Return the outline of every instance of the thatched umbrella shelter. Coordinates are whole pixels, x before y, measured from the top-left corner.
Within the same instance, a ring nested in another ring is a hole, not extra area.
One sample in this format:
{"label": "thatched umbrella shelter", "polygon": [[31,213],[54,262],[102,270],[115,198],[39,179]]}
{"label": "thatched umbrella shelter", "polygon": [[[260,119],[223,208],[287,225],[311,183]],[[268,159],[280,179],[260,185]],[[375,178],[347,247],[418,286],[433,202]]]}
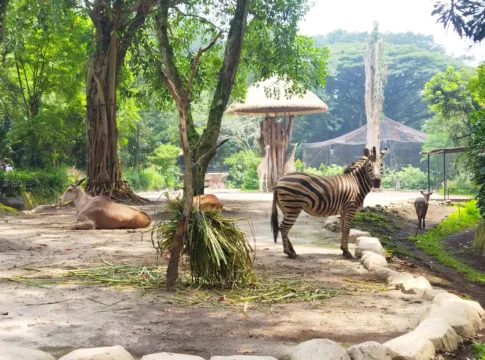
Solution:
{"label": "thatched umbrella shelter", "polygon": [[270,145],[268,177],[271,188],[283,175],[286,154],[289,145],[294,124],[295,115],[319,113],[328,111],[328,106],[312,92],[307,91],[302,95],[287,95],[287,89],[291,87],[291,83],[287,83],[283,81],[273,78],[252,86],[248,90],[245,103],[234,103],[227,109],[226,113],[230,114],[249,115],[259,115],[265,117],[261,124],[261,132],[259,143],[263,156],[266,145]]}

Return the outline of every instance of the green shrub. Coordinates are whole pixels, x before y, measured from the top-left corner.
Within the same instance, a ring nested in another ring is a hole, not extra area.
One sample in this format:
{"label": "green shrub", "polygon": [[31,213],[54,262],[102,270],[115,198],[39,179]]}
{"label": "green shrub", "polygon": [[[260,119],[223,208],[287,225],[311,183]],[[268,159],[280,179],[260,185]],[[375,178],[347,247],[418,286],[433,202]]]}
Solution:
{"label": "green shrub", "polygon": [[57,202],[58,197],[66,190],[70,182],[68,172],[66,167],[60,167],[43,170],[13,170],[4,175],[5,179],[10,180],[19,180],[24,183],[25,187],[21,192],[29,192],[35,201],[32,202],[34,206],[47,203]]}
{"label": "green shrub", "polygon": [[233,154],[229,157],[225,159],[224,163],[229,166],[229,171],[230,179],[228,182],[229,187],[236,188],[241,188],[245,190],[255,190],[259,188],[259,184],[257,172],[257,168],[261,161],[261,159],[255,152],[248,150],[244,150]]}
{"label": "green shrub", "polygon": [[427,174],[420,169],[409,165],[406,167],[404,167],[398,172],[390,169],[385,171],[382,181],[382,188],[393,189],[396,187],[396,182],[397,176],[399,176],[401,189],[416,190],[422,190],[428,188],[428,181]]}
{"label": "green shrub", "polygon": [[485,360],[485,343],[483,343],[475,342],[473,345],[473,350],[476,357],[477,355],[478,360]]}
{"label": "green shrub", "polygon": [[129,168],[124,171],[123,177],[134,190],[142,190],[146,191],[170,188],[174,188],[179,186],[179,168],[173,165],[163,172],[156,167],[153,166],[145,169],[136,171]]}
{"label": "green shrub", "polygon": [[304,172],[309,174],[313,174],[321,176],[329,176],[343,174],[345,167],[334,164],[327,165],[321,163],[318,169],[313,167],[309,167],[303,162],[298,158],[295,162],[296,171],[300,172]]}

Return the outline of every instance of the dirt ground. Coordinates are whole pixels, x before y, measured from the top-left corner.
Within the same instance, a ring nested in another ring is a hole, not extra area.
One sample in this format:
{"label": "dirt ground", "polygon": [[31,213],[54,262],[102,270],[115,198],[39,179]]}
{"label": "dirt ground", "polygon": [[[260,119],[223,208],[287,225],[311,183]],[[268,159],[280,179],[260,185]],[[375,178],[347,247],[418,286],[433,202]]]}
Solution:
{"label": "dirt ground", "polygon": [[[251,217],[256,235],[256,271],[268,275],[286,273],[304,278],[311,277],[323,288],[339,290],[338,295],[320,302],[302,302],[255,306],[249,309],[248,318],[243,315],[243,305],[231,306],[204,304],[181,306],[168,299],[168,294],[163,291],[151,292],[144,296],[137,290],[117,290],[113,288],[81,285],[57,285],[49,287],[28,286],[7,280],[13,276],[101,266],[101,259],[117,264],[154,265],[155,253],[149,239],[149,230],[137,231],[118,230],[72,231],[67,228],[76,220],[74,208],[65,208],[35,215],[0,218],[0,346],[4,344],[42,349],[60,357],[74,348],[116,345],[121,345],[136,356],[162,351],[196,354],[205,357],[243,353],[274,356],[280,359],[288,359],[294,347],[299,342],[315,338],[328,338],[347,346],[369,340],[384,342],[414,328],[426,305],[420,298],[395,291],[387,291],[355,260],[344,260],[339,249],[339,235],[324,230],[323,219],[302,215],[290,234],[299,258],[293,261],[283,254],[281,242],[274,244],[269,230],[270,198],[258,201],[248,196],[232,196],[228,194],[224,199],[227,215],[231,217]],[[440,221],[450,210],[428,211],[428,223]],[[163,212],[166,206],[158,203],[144,208],[151,214]],[[424,273],[430,269],[409,266],[414,272]],[[434,274],[436,283],[446,285],[446,281]],[[241,221],[241,228],[249,231],[247,223]],[[395,263],[396,267],[407,267],[406,263]],[[408,210],[406,206],[399,210],[405,214]]]}

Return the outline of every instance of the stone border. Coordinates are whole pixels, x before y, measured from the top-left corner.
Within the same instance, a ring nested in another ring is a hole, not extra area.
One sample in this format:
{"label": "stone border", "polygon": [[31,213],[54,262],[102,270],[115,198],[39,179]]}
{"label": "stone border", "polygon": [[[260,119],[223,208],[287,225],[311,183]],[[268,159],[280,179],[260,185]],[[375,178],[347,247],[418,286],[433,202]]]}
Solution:
{"label": "stone border", "polygon": [[[304,342],[295,347],[291,360],[433,360],[436,351],[455,351],[464,338],[473,337],[478,331],[485,328],[485,311],[478,302],[465,300],[442,289],[434,289],[424,276],[415,277],[409,272],[398,272],[389,268],[385,257],[385,252],[378,238],[367,236],[357,237],[355,253],[365,269],[387,283],[389,289],[397,289],[406,294],[414,294],[431,303],[420,319],[418,326],[413,330],[403,335],[381,344],[376,342],[365,342],[345,349],[337,343],[327,339],[316,339]],[[135,360],[133,356],[120,346],[99,348],[78,349],[60,358],[59,360]],[[8,346],[0,349],[0,359],[33,360],[56,360],[53,356],[41,351]],[[143,356],[140,360],[206,360],[198,356],[162,352]],[[278,360],[270,356],[231,355],[233,356],[212,356],[209,360]]]}

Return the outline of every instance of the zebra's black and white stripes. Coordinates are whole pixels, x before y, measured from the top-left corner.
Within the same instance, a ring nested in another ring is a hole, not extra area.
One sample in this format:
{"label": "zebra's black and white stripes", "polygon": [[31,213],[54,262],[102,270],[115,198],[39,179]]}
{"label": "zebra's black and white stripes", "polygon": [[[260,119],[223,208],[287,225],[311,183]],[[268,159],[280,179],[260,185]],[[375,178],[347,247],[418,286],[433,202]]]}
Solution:
{"label": "zebra's black and white stripes", "polygon": [[[356,214],[363,205],[364,199],[373,187],[379,188],[382,176],[382,157],[387,153],[387,149],[382,150],[379,157],[374,147],[371,153],[366,147],[363,156],[345,169],[344,174],[332,176],[320,176],[302,173],[293,173],[282,177],[275,186],[274,191],[271,224],[275,243],[280,230],[282,234],[284,251],[291,259],[297,256],[288,237],[289,232],[301,212],[304,211],[311,215],[323,217],[340,214],[342,233],[341,248],[345,257],[352,258],[351,254],[348,250],[348,239],[350,228]],[[282,211],[284,218],[279,228],[277,206]]]}

